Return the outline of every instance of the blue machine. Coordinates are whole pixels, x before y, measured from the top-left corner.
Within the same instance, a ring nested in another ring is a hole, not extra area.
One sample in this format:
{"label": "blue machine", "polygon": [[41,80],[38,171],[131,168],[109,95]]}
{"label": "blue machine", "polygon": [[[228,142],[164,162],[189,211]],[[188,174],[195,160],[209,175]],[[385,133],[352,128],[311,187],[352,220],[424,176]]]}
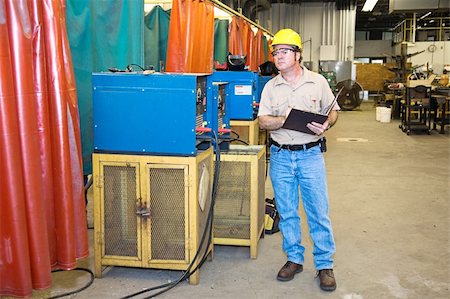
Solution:
{"label": "blue machine", "polygon": [[205,117],[207,109],[207,98],[206,75],[192,74],[165,74],[157,73],[146,75],[139,73],[94,73],[93,78],[94,149],[98,152],[131,153],[191,156],[197,154],[197,145],[203,141],[196,137],[207,131]]}
{"label": "blue machine", "polygon": [[229,105],[229,120],[254,120],[257,114],[260,97],[263,88],[265,84],[271,77],[265,78],[267,76],[261,77],[256,72],[244,71],[215,71],[211,76],[211,80],[214,82],[228,82],[227,91],[227,105]]}
{"label": "blue machine", "polygon": [[211,76],[211,80],[214,82],[228,82],[227,89],[227,97],[229,108],[229,120],[254,120],[254,115],[256,88],[256,79],[257,73],[246,71],[215,71]]}
{"label": "blue machine", "polygon": [[261,99],[261,97],[262,91],[266,83],[274,77],[271,76],[258,76],[258,95],[256,99],[256,102],[259,103]]}

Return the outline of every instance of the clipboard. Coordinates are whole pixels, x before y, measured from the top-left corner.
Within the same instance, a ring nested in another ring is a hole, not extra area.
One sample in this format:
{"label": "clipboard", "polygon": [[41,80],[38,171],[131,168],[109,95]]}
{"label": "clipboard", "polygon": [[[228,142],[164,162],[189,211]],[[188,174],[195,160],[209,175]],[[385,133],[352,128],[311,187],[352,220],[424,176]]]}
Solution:
{"label": "clipboard", "polygon": [[323,109],[325,113],[315,113],[292,108],[285,122],[282,127],[283,128],[297,131],[314,135],[317,135],[306,126],[309,123],[314,122],[322,124],[328,119],[328,116],[336,102],[339,96],[343,89],[342,87],[333,99],[332,103]]}

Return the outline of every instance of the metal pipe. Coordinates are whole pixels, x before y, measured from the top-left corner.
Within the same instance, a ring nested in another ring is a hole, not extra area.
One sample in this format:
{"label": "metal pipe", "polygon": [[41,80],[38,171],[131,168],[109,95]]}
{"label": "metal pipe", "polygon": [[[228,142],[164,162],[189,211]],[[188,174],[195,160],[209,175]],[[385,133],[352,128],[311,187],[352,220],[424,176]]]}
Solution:
{"label": "metal pipe", "polygon": [[308,42],[309,42],[309,61],[312,62],[311,58],[312,54],[311,56],[312,52],[312,38],[311,38],[307,40],[305,40],[303,41],[303,45]]}
{"label": "metal pipe", "polygon": [[324,2],[322,5],[322,29],[323,27],[322,34],[322,39],[321,44],[324,45],[326,44],[326,29],[325,31],[326,25],[326,5]]}
{"label": "metal pipe", "polygon": [[260,29],[265,32],[271,36],[273,36],[273,35],[270,31],[263,27],[258,24],[245,16],[241,13],[229,7],[221,2],[217,0],[210,0],[214,5],[230,13],[243,19],[252,25]]}

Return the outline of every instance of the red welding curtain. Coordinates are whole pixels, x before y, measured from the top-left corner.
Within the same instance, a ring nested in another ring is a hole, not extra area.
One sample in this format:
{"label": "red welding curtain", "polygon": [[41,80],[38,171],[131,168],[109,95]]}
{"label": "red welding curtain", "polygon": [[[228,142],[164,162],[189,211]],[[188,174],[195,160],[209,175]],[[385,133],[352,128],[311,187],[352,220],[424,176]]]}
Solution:
{"label": "red welding curtain", "polygon": [[214,33],[214,8],[211,2],[204,0],[173,0],[170,19],[166,65],[166,72],[199,73],[210,73],[213,69]]}
{"label": "red welding curtain", "polygon": [[76,259],[88,256],[87,230],[84,197],[78,108],[74,78],[65,25],[65,0],[0,0],[0,197],[0,296],[30,296],[33,289],[44,289],[51,286],[51,269],[67,269],[76,268]]}

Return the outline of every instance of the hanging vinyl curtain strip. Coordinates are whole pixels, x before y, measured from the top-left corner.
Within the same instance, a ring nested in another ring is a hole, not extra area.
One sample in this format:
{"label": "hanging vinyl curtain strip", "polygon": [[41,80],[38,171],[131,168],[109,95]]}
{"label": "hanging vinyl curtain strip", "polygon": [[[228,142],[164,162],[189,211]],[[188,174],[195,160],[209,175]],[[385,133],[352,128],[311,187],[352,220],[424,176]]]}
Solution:
{"label": "hanging vinyl curtain strip", "polygon": [[231,54],[236,55],[245,55],[245,52],[243,46],[243,42],[240,22],[240,18],[235,16],[233,16],[230,24],[229,33],[229,50]]}
{"label": "hanging vinyl curtain strip", "polygon": [[[91,19],[93,18],[95,2],[91,3],[91,0],[66,0],[66,18],[68,28],[77,28],[77,30],[69,30],[67,33],[69,38],[77,90],[82,143],[83,173],[86,175],[92,173],[93,132],[93,117],[92,112],[93,108],[92,97],[92,86],[91,79],[94,68],[94,62],[99,63],[101,59],[94,59],[94,51],[102,51],[102,48],[96,48],[93,46],[91,30],[93,25]],[[100,31],[101,26],[97,26],[96,30]],[[102,52],[105,57],[107,52]],[[106,67],[101,70],[106,70]]]}
{"label": "hanging vinyl curtain strip", "polygon": [[32,66],[36,99],[36,106],[40,148],[41,176],[41,181],[45,210],[47,230],[47,235],[49,243],[50,262],[53,266],[56,262],[56,255],[54,243],[56,245],[55,224],[54,217],[47,217],[53,214],[54,207],[53,202],[54,198],[53,193],[53,172],[52,163],[51,140],[51,132],[49,104],[48,83],[46,73],[45,51],[44,32],[42,25],[42,1],[30,1],[30,6],[31,26],[33,34],[32,44],[33,50]]}
{"label": "hanging vinyl curtain strip", "polygon": [[30,296],[32,287],[29,245],[27,236],[28,232],[26,225],[27,216],[26,212],[22,165],[19,125],[13,76],[12,61],[10,54],[10,48],[8,28],[6,21],[6,9],[4,0],[0,0],[0,189],[0,260],[1,264],[0,273],[0,296]]}
{"label": "hanging vinyl curtain strip", "polygon": [[229,52],[228,45],[229,35],[228,37],[229,20],[222,20],[216,19],[214,22],[214,61],[220,64],[224,64],[227,60],[227,56]]}
{"label": "hanging vinyl curtain strip", "polygon": [[166,71],[188,73],[194,72],[199,73],[207,73],[212,72],[213,60],[214,15],[212,2],[201,0],[173,0],[170,20],[166,67]]}
{"label": "hanging vinyl curtain strip", "polygon": [[266,61],[265,58],[265,54],[263,42],[263,38],[264,36],[262,31],[260,30],[258,30],[255,36],[254,50],[255,54],[255,70],[258,70],[259,65],[260,65]]}
{"label": "hanging vinyl curtain strip", "polygon": [[58,237],[63,236],[64,240],[56,243],[56,263],[55,267],[67,270],[76,267],[76,258],[88,256],[87,232],[81,157],[81,146],[78,109],[74,76],[68,41],[66,33],[65,14],[65,7],[62,5],[63,1],[44,0],[43,23],[45,38],[48,82],[52,135],[52,158],[54,174],[54,208],[55,232]]}
{"label": "hanging vinyl curtain strip", "polygon": [[0,184],[1,188],[0,235],[0,296],[30,296],[33,289],[45,289],[51,286],[51,270],[55,268],[70,269],[76,267],[76,259],[88,256],[87,230],[81,167],[81,145],[75,85],[65,27],[64,0],[0,0],[0,117],[1,134],[0,139]]}
{"label": "hanging vinyl curtain strip", "polygon": [[182,41],[186,38],[186,30],[185,26],[187,21],[186,18],[186,12],[184,9],[184,5],[185,1],[177,0],[172,1],[172,5],[169,29],[168,40],[168,44],[166,66],[166,71],[171,72],[182,72],[187,69],[187,52],[186,43]]}
{"label": "hanging vinyl curtain strip", "polygon": [[43,288],[51,284],[50,271],[50,256],[48,242],[48,234],[45,216],[45,209],[43,193],[42,170],[40,159],[30,157],[40,157],[40,148],[37,113],[37,99],[34,82],[33,72],[27,71],[33,63],[33,45],[32,41],[33,35],[30,16],[30,9],[26,0],[6,0],[7,21],[11,60],[15,94],[15,101],[19,123],[18,124],[22,158],[21,163],[25,204],[26,221],[21,226],[27,229],[27,233],[22,236],[28,239],[29,261],[33,288]]}
{"label": "hanging vinyl curtain strip", "polygon": [[194,38],[194,43],[191,51],[193,57],[190,72],[199,73],[211,73],[213,69],[214,39],[214,6],[208,1],[193,1],[196,6],[194,10],[196,25],[193,32]]}
{"label": "hanging vinyl curtain strip", "polygon": [[163,71],[165,65],[167,49],[170,18],[169,12],[165,11],[161,6],[157,5],[144,17],[144,60],[146,66],[152,65],[157,72]]}

